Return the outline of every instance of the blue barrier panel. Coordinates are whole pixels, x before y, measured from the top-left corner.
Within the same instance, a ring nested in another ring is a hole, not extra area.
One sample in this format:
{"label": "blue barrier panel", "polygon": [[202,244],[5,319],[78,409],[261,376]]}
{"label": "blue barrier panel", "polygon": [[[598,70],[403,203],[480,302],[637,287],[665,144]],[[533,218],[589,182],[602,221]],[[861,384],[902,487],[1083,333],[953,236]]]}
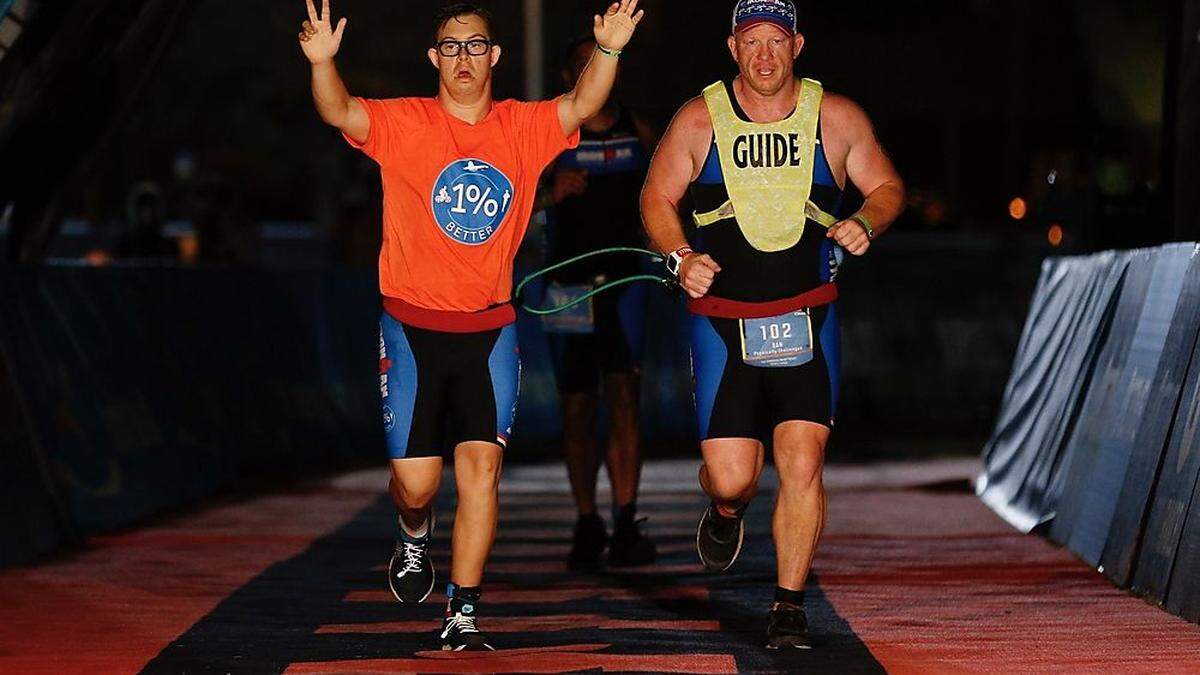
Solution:
{"label": "blue barrier panel", "polygon": [[29,406],[31,427],[43,443],[53,473],[81,532],[111,529],[167,507],[188,503],[234,482],[287,476],[383,455],[375,383],[377,376],[377,301],[369,274],[352,279],[317,273],[286,275],[240,271],[193,271],[170,269],[46,269],[14,271],[5,279],[23,326],[6,325],[2,336],[13,365],[13,379]]}
{"label": "blue barrier panel", "polygon": [[[1197,481],[1191,497],[1185,523],[1182,529],[1165,604],[1166,609],[1194,622],[1200,622],[1200,481]],[[1200,395],[1189,400],[1190,410],[1186,410],[1187,443],[1190,447],[1188,451],[1191,457],[1200,454],[1200,443],[1198,439],[1197,426],[1200,422]],[[1194,367],[1200,361],[1193,356]],[[1200,374],[1193,374],[1193,378],[1200,378]],[[1184,447],[1181,440],[1180,448]]]}
{"label": "blue barrier panel", "polygon": [[1048,259],[1044,265],[1003,399],[1001,413],[991,440],[984,449],[984,470],[977,484],[981,499],[1017,529],[1027,532],[1052,518],[1064,475],[1060,472],[1063,445],[1096,362],[1103,337],[1129,257],[1127,253],[1110,252],[1088,257]]}
{"label": "blue barrier panel", "polygon": [[[1065,484],[1050,532],[1051,538],[1067,546],[1089,564],[1098,567],[1107,542],[1116,547],[1136,541],[1141,527],[1121,530],[1116,539],[1109,542],[1115,514],[1128,517],[1133,509],[1139,513],[1148,501],[1151,485],[1144,481],[1126,482],[1127,471],[1142,475],[1138,470],[1147,464],[1156,467],[1164,446],[1166,430],[1160,417],[1148,420],[1159,428],[1146,448],[1135,444],[1144,421],[1148,400],[1155,392],[1152,386],[1196,247],[1189,244],[1132,252],[1116,308],[1085,399],[1064,453]],[[1119,510],[1117,497],[1125,486],[1127,502]]]}
{"label": "blue barrier panel", "polygon": [[[1177,295],[1176,308],[1165,343],[1145,346],[1159,349],[1161,356],[1153,380],[1142,385],[1144,410],[1121,491],[1114,498],[1114,515],[1101,563],[1105,573],[1118,585],[1146,586],[1145,575],[1161,571],[1161,581],[1165,585],[1170,569],[1162,560],[1152,561],[1145,554],[1163,546],[1162,535],[1170,536],[1164,528],[1162,501],[1168,494],[1178,494],[1180,480],[1190,470],[1193,477],[1198,467],[1171,456],[1179,447],[1169,437],[1179,432],[1178,419],[1179,405],[1184,396],[1186,382],[1196,377],[1194,364],[1189,367],[1200,330],[1200,261],[1193,249],[1186,282]],[[1135,567],[1143,580],[1140,584],[1132,579]],[[1158,600],[1162,600],[1164,589],[1150,593]],[[1159,301],[1164,304],[1174,299],[1165,297]]]}
{"label": "blue barrier panel", "polygon": [[985,452],[986,470],[980,481],[980,495],[1003,516],[1022,529],[1049,522],[1046,534],[1097,567],[1112,580],[1188,619],[1200,622],[1200,246],[1190,243],[1119,254],[1103,254],[1087,259],[1047,261],[1021,343],[996,434]]}
{"label": "blue barrier panel", "polygon": [[[1169,585],[1200,573],[1200,567],[1185,565],[1177,569],[1177,554],[1200,471],[1200,440],[1196,423],[1200,417],[1200,361],[1197,357],[1196,325],[1200,318],[1200,311],[1193,306],[1180,321],[1191,323],[1190,363],[1181,397],[1178,401],[1174,416],[1174,426],[1162,460],[1156,461],[1157,477],[1152,500],[1143,501],[1142,512],[1149,511],[1144,523],[1144,534],[1137,555],[1132,587],[1135,592],[1160,602],[1166,599]],[[1187,301],[1198,304],[1194,288]]]}
{"label": "blue barrier panel", "polygon": [[[45,458],[29,430],[27,417],[8,373],[7,360],[0,343],[0,466],[3,470],[3,488],[0,492],[0,567],[29,563],[47,553],[75,539],[63,504],[58,500],[57,491],[47,469]],[[0,296],[0,321],[8,323],[19,319],[6,312],[9,308],[4,298]]]}

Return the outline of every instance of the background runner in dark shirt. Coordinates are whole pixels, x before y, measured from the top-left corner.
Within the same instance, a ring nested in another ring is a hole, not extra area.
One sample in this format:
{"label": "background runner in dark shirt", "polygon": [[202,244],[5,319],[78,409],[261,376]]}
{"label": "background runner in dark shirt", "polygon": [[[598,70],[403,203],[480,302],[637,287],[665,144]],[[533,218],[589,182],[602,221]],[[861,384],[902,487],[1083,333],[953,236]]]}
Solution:
{"label": "background runner in dark shirt", "polygon": [[[568,563],[574,569],[599,567],[605,547],[609,545],[609,564],[616,566],[646,564],[656,559],[655,546],[640,532],[636,519],[636,497],[641,467],[638,412],[639,377],[646,295],[653,290],[643,283],[599,296],[579,312],[545,320],[564,410],[565,454],[572,487],[580,514]],[[551,264],[609,247],[644,247],[638,202],[654,141],[648,123],[628,109],[610,100],[598,115],[584,123],[579,147],[561,154],[550,176],[552,202],[548,237]],[[589,290],[599,284],[639,272],[635,256],[617,255],[590,260],[552,273],[550,293],[560,299]],[[594,433],[599,394],[603,393],[609,416],[606,463],[613,488],[614,535],[608,540],[605,523],[597,513],[595,492],[600,460]],[[570,88],[593,55],[596,43],[589,36],[571,43],[563,69],[564,82]]]}

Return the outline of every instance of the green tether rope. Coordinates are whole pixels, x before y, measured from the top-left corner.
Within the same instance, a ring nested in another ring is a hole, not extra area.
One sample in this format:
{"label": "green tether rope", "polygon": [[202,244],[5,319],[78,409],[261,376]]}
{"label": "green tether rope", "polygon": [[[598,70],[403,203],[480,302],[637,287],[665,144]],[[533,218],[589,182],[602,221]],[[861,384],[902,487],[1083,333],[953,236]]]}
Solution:
{"label": "green tether rope", "polygon": [[[651,281],[660,283],[669,288],[677,282],[673,279],[649,274],[642,274],[619,279],[602,285],[564,305],[548,309],[540,309],[521,304],[521,308],[535,315],[546,316],[564,312],[602,293],[618,287],[642,281]],[[519,302],[526,286],[534,280],[552,272],[593,257],[617,253],[634,253],[648,256],[656,263],[662,263],[666,261],[662,255],[645,249],[625,247],[617,247],[599,250],[578,256],[549,267],[528,276],[518,285],[513,296]]]}

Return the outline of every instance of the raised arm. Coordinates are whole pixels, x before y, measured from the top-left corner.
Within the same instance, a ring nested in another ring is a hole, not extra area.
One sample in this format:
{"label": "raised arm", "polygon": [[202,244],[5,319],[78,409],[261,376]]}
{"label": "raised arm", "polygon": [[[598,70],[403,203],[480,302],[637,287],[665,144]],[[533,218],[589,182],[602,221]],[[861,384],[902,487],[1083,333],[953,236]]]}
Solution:
{"label": "raised arm", "polygon": [[329,0],[322,0],[321,14],[317,13],[313,0],[306,0],[308,15],[299,38],[302,50],[312,65],[312,89],[315,105],[322,120],[341,131],[358,143],[366,143],[370,126],[368,114],[357,101],[351,98],[334,64],[334,58],[338,52],[348,19],[343,18],[333,28]]}
{"label": "raised arm", "polygon": [[[690,183],[699,175],[712,137],[712,129],[704,99],[696,98],[684,105],[678,113],[660,142],[651,164],[641,199],[641,211],[646,231],[655,249],[670,254],[688,245],[679,213],[679,205]],[[688,255],[680,266],[679,274],[681,285],[691,297],[699,298],[706,294],[721,267],[707,255]]]}
{"label": "raised arm", "polygon": [[644,15],[644,11],[636,11],[639,0],[622,0],[611,5],[604,16],[596,15],[594,19],[594,34],[597,46],[595,54],[579,78],[574,89],[560,98],[558,112],[564,133],[569,136],[575,133],[585,121],[598,113],[610,96],[617,74],[618,54],[628,43]]}
{"label": "raised arm", "polygon": [[833,96],[829,99],[831,117],[847,140],[846,170],[848,178],[865,197],[864,205],[852,218],[832,226],[827,235],[853,255],[864,255],[871,243],[864,226],[855,217],[864,217],[877,237],[889,228],[902,213],[905,207],[905,189],[903,181],[879,142],[867,114],[856,104],[845,97]]}

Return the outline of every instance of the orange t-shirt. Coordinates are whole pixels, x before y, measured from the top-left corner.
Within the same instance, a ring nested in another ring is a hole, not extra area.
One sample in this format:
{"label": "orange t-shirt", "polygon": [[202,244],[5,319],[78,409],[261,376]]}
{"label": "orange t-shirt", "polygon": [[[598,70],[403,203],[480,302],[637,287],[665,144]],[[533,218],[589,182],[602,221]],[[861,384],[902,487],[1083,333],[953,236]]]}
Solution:
{"label": "orange t-shirt", "polygon": [[508,100],[496,102],[487,116],[475,126],[448,115],[435,98],[359,99],[370,119],[369,136],[362,145],[346,140],[380,164],[383,189],[383,243],[380,259],[381,293],[427,309],[476,312],[511,300],[514,258],[528,227],[540,174],[563,150],[577,146],[580,134],[564,135],[557,113],[558,100],[529,103]]}

